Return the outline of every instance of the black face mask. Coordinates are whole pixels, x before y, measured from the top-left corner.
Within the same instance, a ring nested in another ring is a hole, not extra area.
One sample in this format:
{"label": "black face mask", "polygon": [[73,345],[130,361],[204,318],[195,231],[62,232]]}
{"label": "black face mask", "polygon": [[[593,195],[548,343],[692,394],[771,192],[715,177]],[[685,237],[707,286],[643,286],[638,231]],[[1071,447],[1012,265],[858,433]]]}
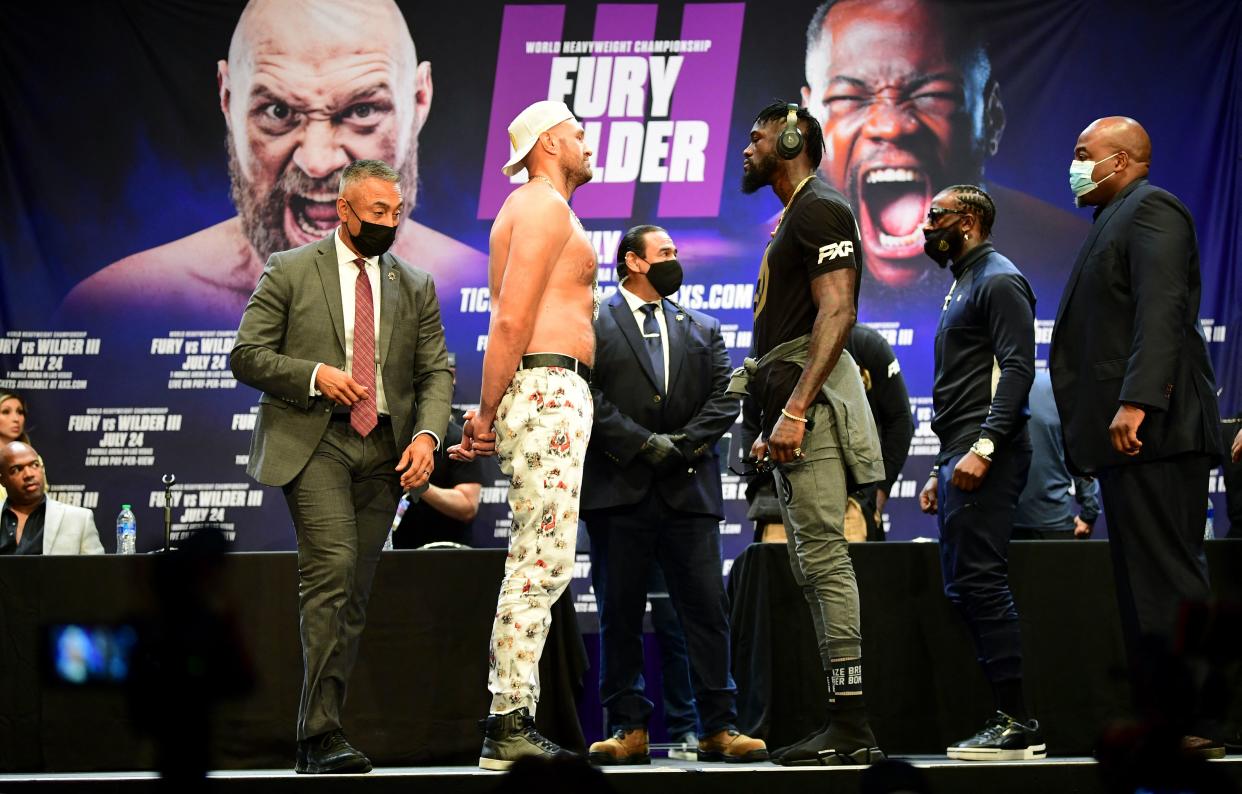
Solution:
{"label": "black face mask", "polygon": [[650,268],[645,276],[654,289],[663,297],[668,297],[677,293],[683,282],[683,269],[677,258],[662,261],[650,263]]}
{"label": "black face mask", "polygon": [[958,259],[964,242],[960,227],[956,224],[952,226],[924,231],[925,239],[924,252],[942,268],[946,268],[950,261]]}
{"label": "black face mask", "polygon": [[360,222],[361,226],[358,233],[349,232],[350,237],[357,251],[364,257],[375,257],[387,252],[392,245],[395,239],[397,227],[373,223],[362,219],[347,200],[347,205]]}

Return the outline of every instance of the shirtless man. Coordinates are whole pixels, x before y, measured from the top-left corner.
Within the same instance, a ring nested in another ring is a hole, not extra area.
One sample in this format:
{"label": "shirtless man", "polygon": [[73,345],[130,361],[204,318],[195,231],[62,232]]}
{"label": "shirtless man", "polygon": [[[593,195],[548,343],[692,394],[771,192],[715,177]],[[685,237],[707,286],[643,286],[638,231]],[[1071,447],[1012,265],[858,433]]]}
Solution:
{"label": "shirtless man", "polygon": [[593,362],[596,261],[593,247],[567,201],[593,174],[582,127],[563,102],[539,101],[522,111],[508,128],[513,154],[503,171],[509,177],[525,168],[531,179],[506,198],[490,234],[489,285],[493,303],[478,411],[467,415],[462,444],[449,450],[457,458],[499,454],[502,469],[511,481],[509,500],[513,517],[509,549],[491,637],[489,687],[492,697],[479,764],[483,769],[506,770],[520,757],[569,754],[535,730],[534,714],[538,698],[538,663],[550,624],[550,608],[567,586],[573,570],[583,463],[593,421],[590,368]]}
{"label": "shirtless man", "polygon": [[[352,160],[381,159],[401,172],[407,216],[418,198],[418,137],[431,109],[432,91],[431,63],[420,60],[404,16],[392,0],[250,0],[237,22],[226,59],[218,62],[219,106],[226,124],[229,174],[238,215],[182,238],[127,257],[94,274],[71,290],[60,310],[68,322],[88,322],[158,309],[158,317],[179,322],[203,321],[216,328],[236,326],[270,254],[321,240],[339,224],[335,208],[340,173]],[[484,254],[407,217],[403,217],[391,253],[432,275],[442,296],[464,282],[473,283],[482,273]]]}

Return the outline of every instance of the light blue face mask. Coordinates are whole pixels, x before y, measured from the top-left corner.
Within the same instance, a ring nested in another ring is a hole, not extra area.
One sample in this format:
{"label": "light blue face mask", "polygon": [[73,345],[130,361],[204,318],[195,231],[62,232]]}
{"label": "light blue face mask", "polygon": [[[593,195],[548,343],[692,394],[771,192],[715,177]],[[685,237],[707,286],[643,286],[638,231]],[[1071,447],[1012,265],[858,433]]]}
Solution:
{"label": "light blue face mask", "polygon": [[1071,162],[1069,169],[1069,181],[1071,190],[1076,198],[1080,198],[1096,189],[1102,182],[1113,176],[1116,172],[1111,173],[1103,179],[1097,182],[1092,179],[1092,175],[1097,165],[1119,155],[1120,151],[1099,161],[1087,160],[1075,160]]}

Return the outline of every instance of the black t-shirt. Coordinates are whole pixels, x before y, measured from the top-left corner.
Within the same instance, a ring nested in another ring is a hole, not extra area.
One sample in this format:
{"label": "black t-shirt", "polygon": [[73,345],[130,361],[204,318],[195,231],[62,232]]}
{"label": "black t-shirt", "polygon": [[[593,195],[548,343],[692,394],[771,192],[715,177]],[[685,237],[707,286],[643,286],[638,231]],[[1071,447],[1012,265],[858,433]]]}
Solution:
{"label": "black t-shirt", "polygon": [[[818,177],[813,177],[798,192],[764,254],[757,283],[754,307],[754,354],[759,357],[778,345],[811,332],[818,310],[812,298],[811,283],[814,278],[833,271],[849,268],[860,274],[861,242],[857,222],[845,197]],[[764,435],[769,434],[801,375],[801,368],[791,363],[777,363],[759,372],[751,390],[763,410],[762,425]],[[856,308],[861,279],[856,278],[853,300]]]}
{"label": "black t-shirt", "polygon": [[890,345],[878,331],[859,322],[853,328],[846,342],[845,349],[851,353],[860,369],[868,399],[880,438],[886,478],[879,486],[888,495],[908,456],[910,443],[915,432],[909,397],[899,363]]}
{"label": "black t-shirt", "polygon": [[14,511],[6,504],[0,514],[0,555],[43,555],[43,529],[45,518],[47,501],[46,496],[43,501],[28,517],[24,526],[21,540],[19,543],[16,536],[17,524],[17,517]]}
{"label": "black t-shirt", "polygon": [[[447,541],[470,545],[470,524],[453,519],[441,513],[421,499],[407,510],[394,536],[394,547],[402,549],[417,548],[430,542]],[[482,483],[485,458],[478,458],[470,462],[455,461],[448,457],[447,448],[462,442],[462,427],[450,419],[443,441],[434,456],[434,468],[429,484],[448,490],[462,483]]]}

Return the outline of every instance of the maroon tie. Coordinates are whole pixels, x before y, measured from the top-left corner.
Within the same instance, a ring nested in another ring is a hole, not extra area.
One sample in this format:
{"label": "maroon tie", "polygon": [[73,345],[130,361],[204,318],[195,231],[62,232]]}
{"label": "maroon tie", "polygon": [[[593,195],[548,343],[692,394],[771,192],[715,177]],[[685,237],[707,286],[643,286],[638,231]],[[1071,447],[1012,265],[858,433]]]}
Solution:
{"label": "maroon tie", "polygon": [[374,316],[373,297],[364,259],[359,258],[353,261],[360,268],[355,284],[355,319],[353,333],[352,377],[361,386],[367,389],[367,397],[351,407],[351,427],[364,438],[376,427],[378,420],[376,388]]}

